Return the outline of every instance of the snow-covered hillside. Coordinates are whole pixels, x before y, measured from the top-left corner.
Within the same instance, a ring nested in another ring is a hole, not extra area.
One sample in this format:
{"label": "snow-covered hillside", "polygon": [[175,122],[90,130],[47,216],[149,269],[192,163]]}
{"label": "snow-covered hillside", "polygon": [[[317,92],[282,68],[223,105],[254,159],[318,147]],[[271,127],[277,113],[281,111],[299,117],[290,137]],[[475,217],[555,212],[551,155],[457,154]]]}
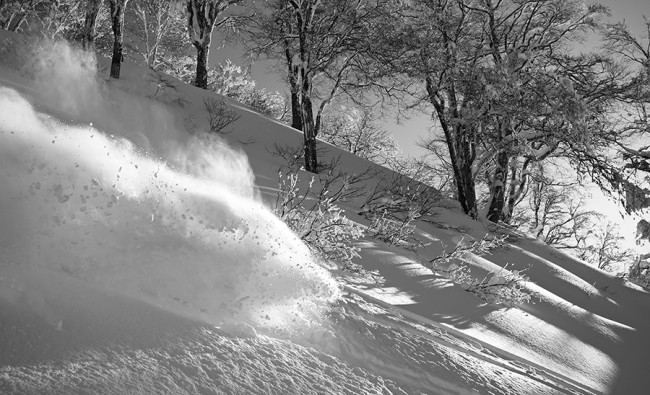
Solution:
{"label": "snow-covered hillside", "polygon": [[[487,233],[484,224],[468,220],[452,203],[438,209],[435,217],[417,222],[417,235],[431,244],[415,253],[368,238],[361,242],[361,265],[371,275],[357,275],[324,267],[311,257],[307,248],[268,208],[277,193],[281,158],[272,154],[274,145],[298,145],[302,136],[288,127],[231,103],[240,117],[226,136],[208,138],[197,132],[208,128],[203,98],[211,93],[175,82],[175,89],[161,87],[147,69],[125,63],[120,80],[106,80],[103,62],[98,76],[94,59],[59,44],[46,44],[35,59],[23,47],[21,38],[0,31],[0,393],[264,393],[529,394],[582,393],[645,394],[645,375],[650,353],[650,294],[533,240],[513,238],[509,245],[486,256],[465,258],[476,276],[506,266],[510,270],[526,270],[534,303],[510,307],[490,305],[428,269],[428,261],[464,239],[480,239]],[[326,155],[341,156],[341,167],[351,173],[364,171],[370,163],[330,146]],[[344,207],[351,219],[361,221],[356,201]]]}

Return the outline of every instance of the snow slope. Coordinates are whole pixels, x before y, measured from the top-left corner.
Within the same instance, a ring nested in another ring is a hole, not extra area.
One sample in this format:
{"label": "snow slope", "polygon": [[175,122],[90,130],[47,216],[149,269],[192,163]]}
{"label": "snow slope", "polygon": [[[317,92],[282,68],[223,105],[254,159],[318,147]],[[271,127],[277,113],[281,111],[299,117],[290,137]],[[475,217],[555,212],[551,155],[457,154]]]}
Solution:
{"label": "snow slope", "polygon": [[[371,240],[361,242],[363,267],[373,273],[372,279],[328,270],[313,260],[305,246],[265,207],[275,196],[281,159],[269,153],[274,145],[299,144],[299,133],[231,102],[240,117],[224,140],[200,136],[208,125],[202,99],[210,93],[176,82],[175,89],[162,88],[146,69],[125,63],[120,81],[96,77],[93,59],[56,43],[38,48],[40,62],[19,44],[23,39],[0,31],[0,328],[0,392],[5,393],[503,393],[515,394],[582,393],[642,394],[650,344],[644,335],[650,327],[647,293],[534,241],[521,238],[506,249],[485,257],[467,257],[477,274],[503,266],[527,270],[535,304],[509,308],[490,306],[426,268],[427,261],[464,237],[480,238],[486,231],[483,224],[469,221],[451,206],[418,223],[418,233],[432,244],[417,254]],[[330,146],[327,155],[341,155],[341,164],[348,172],[362,172],[370,163]],[[357,208],[354,202],[345,207],[352,219]]]}

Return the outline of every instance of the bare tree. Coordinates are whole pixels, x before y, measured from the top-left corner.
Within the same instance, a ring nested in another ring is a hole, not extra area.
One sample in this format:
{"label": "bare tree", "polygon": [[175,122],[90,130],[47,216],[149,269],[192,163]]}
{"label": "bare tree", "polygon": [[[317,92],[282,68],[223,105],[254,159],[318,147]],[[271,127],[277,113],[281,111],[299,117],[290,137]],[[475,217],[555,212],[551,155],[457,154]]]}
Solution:
{"label": "bare tree", "polygon": [[177,0],[133,0],[127,12],[132,14],[133,21],[129,26],[129,46],[142,56],[148,67],[154,68],[159,64],[161,52],[179,53],[182,49],[185,25],[182,15],[182,7],[179,9]]}
{"label": "bare tree", "polygon": [[[490,221],[500,221],[507,212],[506,205],[510,195],[516,197],[517,189],[508,188],[508,182],[514,181],[514,186],[521,185],[523,170],[515,168],[526,164],[525,159],[539,162],[557,151],[561,145],[587,145],[591,136],[588,130],[581,128],[581,116],[585,108],[582,98],[576,91],[571,71],[579,69],[593,60],[588,57],[574,57],[566,49],[566,44],[579,38],[580,33],[593,28],[604,9],[599,6],[581,7],[577,1],[552,0],[496,1],[487,0],[473,1],[418,0],[405,5],[399,4],[392,13],[400,18],[387,19],[386,45],[378,48],[385,52],[401,51],[403,55],[387,67],[406,80],[406,87],[414,99],[413,106],[431,105],[444,138],[454,176],[458,199],[465,213],[476,219],[478,215],[476,184],[482,176],[490,189],[485,215]],[[508,177],[514,167],[519,175]]]}
{"label": "bare tree", "polygon": [[0,28],[12,31],[18,31],[24,29],[37,32],[52,38],[59,35],[66,28],[72,24],[71,20],[75,16],[81,0],[0,0]]}
{"label": "bare tree", "polygon": [[[641,36],[635,36],[624,23],[609,24],[603,29],[605,53],[613,60],[610,68],[600,73],[601,79],[611,85],[603,99],[610,105],[598,115],[599,125],[617,150],[619,154],[614,163],[615,169],[610,171],[614,176],[607,179],[613,187],[624,192],[627,211],[635,211],[649,206],[648,192],[637,185],[639,180],[633,176],[638,172],[642,174],[650,172],[650,148],[645,142],[650,132],[650,19],[644,17],[645,30]],[[626,179],[632,173],[631,180]]]}
{"label": "bare tree", "polygon": [[51,0],[47,1],[42,1],[35,4],[31,14],[30,23],[34,30],[51,39],[60,38],[70,38],[74,35],[70,32],[76,32],[81,18],[80,8],[81,4],[81,0],[62,0],[54,1]]}
{"label": "bare tree", "polygon": [[27,31],[38,34],[51,39],[64,39],[68,40],[81,39],[83,31],[85,0],[1,0],[0,5],[0,28],[16,31]]}
{"label": "bare tree", "polygon": [[623,245],[624,240],[617,225],[596,210],[587,208],[578,183],[563,183],[548,175],[538,165],[531,172],[529,190],[522,200],[522,204],[513,214],[512,225],[533,237],[559,249],[565,250],[575,256],[604,270],[611,270],[614,265],[623,263],[631,258],[632,254]]}
{"label": "bare tree", "polygon": [[223,98],[207,97],[204,100],[204,104],[207,114],[208,112],[209,133],[220,134],[227,134],[232,131],[226,129],[229,125],[237,121],[240,117],[237,113],[228,106]]}
{"label": "bare tree", "polygon": [[322,140],[375,163],[390,167],[397,162],[397,158],[400,148],[390,133],[376,124],[377,115],[372,109],[365,107],[349,107],[345,106],[329,112],[323,116],[320,135]]}
{"label": "bare tree", "polygon": [[223,24],[229,20],[227,17],[219,19],[222,14],[229,6],[240,2],[242,0],[186,0],[187,20],[187,27],[191,43],[193,44],[197,51],[195,86],[205,89],[208,89],[208,67],[209,51],[211,40],[211,36],[214,28]]}
{"label": "bare tree", "polygon": [[593,237],[589,244],[585,246],[584,251],[585,260],[594,264],[600,269],[611,271],[614,265],[624,263],[632,260],[633,254],[630,250],[623,247],[624,239],[620,233],[620,229],[618,225],[608,220],[605,220],[600,222],[593,232]]}
{"label": "bare tree", "polygon": [[13,0],[0,0],[0,26],[3,30],[7,30],[13,16]]}
{"label": "bare tree", "polygon": [[81,33],[81,38],[82,46],[85,50],[89,50],[93,49],[97,17],[101,7],[102,1],[100,0],[86,0],[86,4],[84,24]]}
{"label": "bare tree", "polygon": [[42,0],[0,0],[0,28],[11,31],[18,31],[26,21],[28,17],[34,13],[36,6],[43,2]]}
{"label": "bare tree", "polygon": [[110,77],[113,78],[119,79],[120,75],[121,64],[123,60],[123,41],[124,19],[125,9],[129,0],[108,0],[110,11],[114,38]]}
{"label": "bare tree", "polygon": [[292,126],[302,131],[305,154],[305,169],[313,173],[319,171],[316,144],[316,139],[321,129],[323,112],[337,94],[359,86],[358,80],[363,72],[362,61],[374,17],[380,4],[366,0],[274,0],[269,2],[254,15],[246,19],[246,28],[253,52],[284,63],[291,94]]}

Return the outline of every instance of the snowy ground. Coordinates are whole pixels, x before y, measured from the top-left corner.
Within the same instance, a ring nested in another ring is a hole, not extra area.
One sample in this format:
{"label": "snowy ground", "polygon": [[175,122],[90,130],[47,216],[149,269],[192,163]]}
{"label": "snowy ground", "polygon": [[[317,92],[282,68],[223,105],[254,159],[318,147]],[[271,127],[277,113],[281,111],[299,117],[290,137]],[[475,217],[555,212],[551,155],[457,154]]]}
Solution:
{"label": "snowy ground", "polygon": [[[208,93],[179,83],[176,91],[160,89],[144,69],[125,63],[121,80],[108,81],[95,75],[93,60],[61,46],[48,45],[39,62],[14,43],[21,38],[0,31],[0,319],[0,393],[359,393],[526,394],[583,393],[644,394],[650,341],[645,335],[650,329],[648,293],[532,240],[521,239],[489,256],[467,258],[476,273],[497,269],[527,270],[535,303],[511,308],[491,306],[428,270],[425,264],[447,245],[485,234],[485,225],[469,221],[454,208],[440,208],[437,216],[418,223],[418,234],[432,243],[417,254],[371,240],[360,243],[363,267],[374,276],[356,276],[327,270],[312,260],[306,248],[263,204],[274,199],[282,159],[268,153],[274,144],[299,144],[300,136],[289,128],[232,104],[240,116],[226,142],[198,139],[195,132],[207,126],[202,97]],[[340,155],[346,171],[362,172],[370,163],[330,147],[328,156]],[[356,206],[344,207],[353,219]]]}

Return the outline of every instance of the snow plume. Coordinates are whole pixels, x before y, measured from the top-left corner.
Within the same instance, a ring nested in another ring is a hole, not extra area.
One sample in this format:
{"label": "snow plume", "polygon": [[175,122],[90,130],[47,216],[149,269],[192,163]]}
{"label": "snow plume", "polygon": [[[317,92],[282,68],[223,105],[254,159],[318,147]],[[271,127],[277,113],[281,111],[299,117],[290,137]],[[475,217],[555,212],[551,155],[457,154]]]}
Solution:
{"label": "snow plume", "polygon": [[[289,333],[320,324],[330,303],[339,296],[338,287],[328,272],[313,261],[307,248],[291,231],[257,200],[246,158],[218,141],[199,136],[167,145],[165,151],[152,151],[158,159],[140,149],[124,127],[118,137],[105,134],[90,126],[71,126],[39,113],[15,91],[0,86],[0,262],[0,283],[9,281],[5,275],[19,268],[30,270],[54,270],[155,304],[163,308],[216,323],[247,322],[258,327]],[[79,112],[93,105],[98,118],[108,118],[119,104],[101,104],[102,94],[91,75],[80,91],[82,99],[56,86],[44,91],[49,100],[56,100],[70,112]],[[151,133],[144,128],[137,131],[155,145],[166,135]],[[15,285],[0,284],[0,288],[13,289],[20,293],[39,292]],[[125,120],[130,119],[123,109],[118,109]],[[79,66],[78,73],[86,73],[86,66]],[[144,104],[132,108],[140,112]]]}
{"label": "snow plume", "polygon": [[94,54],[90,52],[80,51],[71,47],[64,42],[44,40],[35,50],[33,57],[36,61],[34,66],[36,85],[39,96],[47,102],[56,103],[57,108],[74,117],[80,117],[83,113],[96,114],[105,113],[101,90],[97,80],[97,62]]}
{"label": "snow plume", "polygon": [[[35,86],[39,100],[48,108],[65,119],[69,119],[77,124],[92,124],[103,131],[133,142],[138,148],[173,165],[175,169],[203,179],[214,180],[227,185],[237,193],[250,197],[254,190],[254,177],[245,155],[230,148],[217,136],[207,134],[194,139],[184,128],[184,120],[178,121],[169,108],[159,102],[132,95],[120,89],[109,89],[97,76],[97,62],[94,54],[76,49],[63,42],[46,42],[35,51],[34,58],[38,59],[34,68]],[[125,82],[110,80],[107,85]]]}
{"label": "snow plume", "polygon": [[[153,100],[147,100],[119,89],[109,89],[110,85],[128,84],[138,86],[139,81],[135,84],[120,80],[101,81],[97,73],[98,65],[94,54],[73,48],[63,42],[50,42],[46,41],[34,50],[33,58],[38,59],[35,63],[33,69],[35,81],[34,85],[39,102],[49,111],[74,124],[93,124],[106,133],[126,138],[135,143],[142,149],[160,156],[164,156],[179,144],[186,142],[188,135],[183,129],[182,122],[177,122],[169,108]],[[134,78],[147,79],[146,74]]]}

